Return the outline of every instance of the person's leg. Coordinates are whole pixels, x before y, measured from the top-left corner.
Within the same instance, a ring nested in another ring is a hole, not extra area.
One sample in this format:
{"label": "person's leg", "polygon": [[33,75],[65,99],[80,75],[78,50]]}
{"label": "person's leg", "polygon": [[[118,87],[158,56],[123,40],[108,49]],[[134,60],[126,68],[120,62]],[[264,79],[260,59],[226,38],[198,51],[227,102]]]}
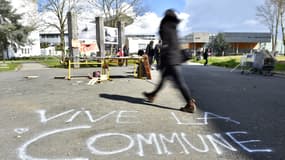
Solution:
{"label": "person's leg", "polygon": [[186,103],[185,107],[180,108],[180,110],[185,112],[194,113],[194,112],[196,108],[196,101],[191,97],[191,93],[190,90],[187,85],[182,74],[181,67],[181,66],[176,65],[178,66],[173,66],[171,70],[171,74],[178,88],[181,92],[186,102]]}
{"label": "person's leg", "polygon": [[148,55],[149,60],[148,58],[149,62],[150,68],[152,65],[152,61],[153,57],[150,55]]}
{"label": "person's leg", "polygon": [[153,65],[154,58],[155,57],[151,56],[149,64],[151,70],[153,70],[152,64]]}
{"label": "person's leg", "polygon": [[157,66],[157,70],[160,69],[160,57],[158,55],[156,58]]}
{"label": "person's leg", "polygon": [[161,78],[158,85],[156,87],[152,92],[146,93],[148,92],[143,92],[143,94],[146,98],[147,96],[147,98],[149,102],[153,102],[154,98],[159,91],[160,91],[163,86],[165,81],[168,74],[168,72],[166,68],[164,68],[161,72]]}
{"label": "person's leg", "polygon": [[170,70],[171,73],[170,74],[173,78],[174,81],[178,88],[181,92],[186,102],[189,102],[191,99],[191,93],[188,87],[182,74],[181,67],[182,66],[176,65],[174,66],[172,66]]}

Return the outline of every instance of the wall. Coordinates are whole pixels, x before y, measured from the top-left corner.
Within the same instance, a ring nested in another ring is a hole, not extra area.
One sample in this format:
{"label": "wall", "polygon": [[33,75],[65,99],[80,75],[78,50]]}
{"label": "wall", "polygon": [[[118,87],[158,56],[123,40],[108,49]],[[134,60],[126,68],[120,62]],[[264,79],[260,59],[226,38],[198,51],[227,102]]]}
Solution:
{"label": "wall", "polygon": [[57,51],[56,52],[55,47],[49,47],[47,48],[41,49],[41,55],[44,56],[61,56],[61,51]]}
{"label": "wall", "polygon": [[[128,38],[127,39],[129,46],[129,53],[137,53],[139,49],[144,49],[144,51],[151,40],[140,39],[136,39]],[[154,47],[158,42],[158,40],[153,40],[154,42]]]}
{"label": "wall", "polygon": [[[225,41],[229,43],[231,47],[231,48],[226,51],[224,51],[228,54],[248,53],[255,49],[259,49],[263,48],[264,44],[271,41],[271,34],[269,33],[257,32],[223,32],[222,34],[224,35]],[[187,43],[189,48],[190,49],[194,51],[194,53],[198,50],[202,48],[208,43],[215,38],[216,35],[202,32],[196,32],[198,33],[193,33],[186,36],[181,39],[181,42],[185,48]],[[266,45],[265,46],[266,49],[271,50],[271,48]],[[280,53],[280,46],[277,46],[277,51],[278,49]]]}
{"label": "wall", "polygon": [[[40,43],[48,43],[53,46],[60,44],[60,37],[59,33],[41,33],[40,36]],[[68,35],[69,34],[65,33],[65,44],[68,48]]]}

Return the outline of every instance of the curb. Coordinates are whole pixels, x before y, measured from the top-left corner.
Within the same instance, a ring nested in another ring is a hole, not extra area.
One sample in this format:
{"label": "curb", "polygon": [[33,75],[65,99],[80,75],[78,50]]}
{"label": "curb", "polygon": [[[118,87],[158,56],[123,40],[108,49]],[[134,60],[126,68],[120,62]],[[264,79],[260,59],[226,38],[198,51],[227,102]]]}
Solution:
{"label": "curb", "polygon": [[277,77],[281,77],[285,78],[285,72],[273,72],[273,74],[279,76]]}

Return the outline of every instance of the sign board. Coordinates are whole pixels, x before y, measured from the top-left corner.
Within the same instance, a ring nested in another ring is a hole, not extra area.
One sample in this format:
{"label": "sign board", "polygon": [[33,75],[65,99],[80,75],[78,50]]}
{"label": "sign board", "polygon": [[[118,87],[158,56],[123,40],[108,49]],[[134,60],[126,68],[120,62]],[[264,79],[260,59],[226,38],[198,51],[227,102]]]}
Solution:
{"label": "sign board", "polygon": [[80,45],[78,40],[76,39],[72,39],[72,48],[79,48]]}
{"label": "sign board", "polygon": [[118,44],[118,29],[116,28],[108,27],[104,27],[104,43],[107,44]]}
{"label": "sign board", "polygon": [[85,56],[89,57],[96,56],[96,54],[99,50],[97,43],[94,39],[94,41],[90,41],[84,40],[85,41],[81,41],[80,44],[80,54],[81,56]]}

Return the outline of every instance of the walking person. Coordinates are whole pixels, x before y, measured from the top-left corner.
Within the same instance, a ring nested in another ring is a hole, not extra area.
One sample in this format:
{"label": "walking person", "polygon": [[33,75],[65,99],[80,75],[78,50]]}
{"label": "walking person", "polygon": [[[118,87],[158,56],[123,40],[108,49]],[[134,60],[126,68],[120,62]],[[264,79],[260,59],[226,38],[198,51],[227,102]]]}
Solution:
{"label": "walking person", "polygon": [[[116,54],[117,54],[117,57],[123,57],[124,55],[124,54],[121,48],[119,48]],[[123,66],[124,62],[124,60],[119,58],[118,60],[118,64],[119,66]]]}
{"label": "walking person", "polygon": [[128,44],[125,44],[123,48],[123,52],[125,57],[129,56],[129,48]]}
{"label": "walking person", "polygon": [[160,68],[160,59],[161,57],[160,56],[162,43],[160,39],[158,43],[158,44],[155,45],[154,52],[154,58],[157,64],[156,69],[159,70]]}
{"label": "walking person", "polygon": [[205,60],[204,65],[205,67],[208,63],[209,50],[210,49],[206,48],[204,53],[203,54],[203,59]]}
{"label": "walking person", "polygon": [[154,56],[154,46],[153,48],[154,41],[149,41],[151,42],[147,45],[146,49],[146,53],[148,57],[150,68],[152,67]]}
{"label": "walking person", "polygon": [[143,92],[143,95],[147,98],[149,102],[153,102],[155,97],[162,87],[167,77],[170,76],[172,77],[175,83],[182,94],[186,102],[186,106],[179,109],[186,112],[193,113],[196,108],[196,104],[195,100],[191,97],[191,93],[185,82],[181,69],[181,63],[183,63],[183,56],[180,52],[178,41],[177,31],[177,27],[180,21],[177,17],[173,9],[168,9],[165,13],[165,15],[160,24],[159,33],[162,41],[161,56],[161,78],[159,83],[156,87],[152,92]]}
{"label": "walking person", "polygon": [[[124,57],[128,57],[129,55],[129,48],[128,44],[125,44],[123,48]],[[126,59],[125,62],[126,66],[128,66],[128,59]]]}

